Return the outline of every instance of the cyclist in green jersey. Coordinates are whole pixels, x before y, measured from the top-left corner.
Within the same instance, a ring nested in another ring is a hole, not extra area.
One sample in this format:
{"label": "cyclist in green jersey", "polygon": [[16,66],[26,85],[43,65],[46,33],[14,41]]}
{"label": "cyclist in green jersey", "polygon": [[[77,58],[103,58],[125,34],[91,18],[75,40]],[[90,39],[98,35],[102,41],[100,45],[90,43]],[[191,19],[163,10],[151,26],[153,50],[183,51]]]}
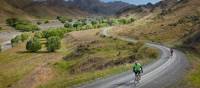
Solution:
{"label": "cyclist in green jersey", "polygon": [[143,73],[143,68],[141,64],[137,61],[136,60],[133,66],[133,72],[135,73],[135,77],[139,76],[139,81],[141,78],[141,73]]}

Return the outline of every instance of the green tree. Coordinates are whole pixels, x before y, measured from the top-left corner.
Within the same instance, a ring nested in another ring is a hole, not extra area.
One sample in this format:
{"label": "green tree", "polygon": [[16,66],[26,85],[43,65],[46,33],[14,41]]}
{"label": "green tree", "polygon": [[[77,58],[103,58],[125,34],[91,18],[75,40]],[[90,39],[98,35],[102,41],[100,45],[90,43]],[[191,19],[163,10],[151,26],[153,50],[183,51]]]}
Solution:
{"label": "green tree", "polygon": [[42,47],[42,45],[39,39],[38,38],[34,38],[30,40],[29,40],[26,45],[26,48],[28,51],[35,52],[39,51]]}
{"label": "green tree", "polygon": [[46,46],[48,51],[51,52],[55,52],[55,50],[60,49],[61,45],[61,39],[60,38],[56,36],[51,36],[53,37],[49,37],[47,41],[47,45]]}

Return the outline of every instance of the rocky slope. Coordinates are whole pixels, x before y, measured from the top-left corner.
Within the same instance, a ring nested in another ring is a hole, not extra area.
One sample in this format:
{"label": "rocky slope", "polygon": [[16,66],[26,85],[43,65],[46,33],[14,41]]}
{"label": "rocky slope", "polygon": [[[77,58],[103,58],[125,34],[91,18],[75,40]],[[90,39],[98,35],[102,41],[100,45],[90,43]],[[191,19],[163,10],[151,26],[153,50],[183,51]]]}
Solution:
{"label": "rocky slope", "polygon": [[0,23],[4,22],[6,18],[11,17],[33,18],[45,18],[54,17],[62,15],[62,16],[77,17],[87,16],[96,15],[113,15],[121,9],[125,7],[129,6],[129,4],[122,2],[118,1],[114,2],[106,3],[99,0],[57,0],[0,0],[1,4],[0,9],[0,14],[1,18]]}

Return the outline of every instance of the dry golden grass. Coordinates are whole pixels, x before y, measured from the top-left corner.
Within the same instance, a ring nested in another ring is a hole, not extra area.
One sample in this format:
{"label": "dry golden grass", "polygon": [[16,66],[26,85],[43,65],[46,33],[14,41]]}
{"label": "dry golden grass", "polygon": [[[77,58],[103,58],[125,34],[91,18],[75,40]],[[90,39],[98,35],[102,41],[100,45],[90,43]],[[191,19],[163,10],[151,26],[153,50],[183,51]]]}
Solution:
{"label": "dry golden grass", "polygon": [[185,36],[186,35],[196,27],[197,25],[191,22],[179,23],[175,26],[170,26],[168,25],[173,24],[179,21],[180,20],[185,19],[186,16],[200,16],[200,7],[199,9],[200,2],[197,0],[189,0],[189,2],[185,4],[181,4],[174,7],[173,7],[171,12],[164,16],[158,17],[158,13],[150,14],[136,21],[132,24],[120,27],[117,27],[113,28],[114,32],[119,35],[129,36],[137,39],[144,40],[150,40],[158,42],[162,42],[168,44],[169,44],[182,40]]}
{"label": "dry golden grass", "polygon": [[[0,79],[4,79],[0,81],[0,88],[10,87],[19,88],[25,88],[28,86],[31,88],[42,87],[47,88],[64,87],[68,87],[88,81],[93,80],[97,78],[106,77],[113,74],[117,74],[128,70],[131,68],[129,62],[131,58],[127,58],[132,54],[133,46],[128,44],[127,42],[118,40],[114,38],[104,38],[99,36],[98,34],[100,30],[87,30],[83,31],[79,31],[70,33],[66,35],[62,42],[61,49],[54,53],[48,53],[45,48],[44,48],[36,53],[30,53],[25,50],[25,44],[20,44],[15,47],[4,52],[0,53]],[[71,54],[73,55],[78,46],[84,46],[83,51],[80,51],[81,55],[75,56],[70,56]],[[150,62],[153,59],[141,59],[141,62],[146,63]],[[101,64],[107,64],[107,67]],[[69,56],[69,58],[62,58]],[[73,69],[75,70],[73,75]]]}
{"label": "dry golden grass", "polygon": [[[113,30],[114,34],[119,35],[132,37],[136,39],[145,40],[152,40],[150,41],[160,42],[170,46],[176,44],[181,44],[182,42],[193,34],[199,31],[199,20],[196,24],[195,22],[185,18],[186,17],[191,16],[195,16],[200,17],[200,1],[198,0],[188,0],[188,3],[182,4],[180,4],[170,9],[172,9],[173,10],[164,16],[159,17],[156,13],[153,15],[149,15],[149,17],[140,19],[132,24],[121,27],[117,27],[113,28]],[[176,88],[198,88],[200,87],[199,74],[199,55],[195,55],[194,52],[190,52],[189,54],[188,52],[188,57],[192,66],[185,78],[183,81],[182,79],[180,84],[178,84]],[[197,51],[195,51],[195,54],[198,50],[199,53],[199,40],[195,40],[194,42],[196,42],[193,46]],[[181,20],[186,20],[183,22],[178,22]],[[193,49],[190,48],[189,50],[185,50],[185,51],[189,51]],[[172,24],[177,24],[175,25],[170,25]]]}
{"label": "dry golden grass", "polygon": [[[89,81],[94,80],[98,78],[106,77],[110,75],[117,74],[124,72],[131,69],[131,64],[129,61],[134,61],[134,57],[133,60],[132,60],[128,57],[133,54],[134,50],[134,44],[131,44],[124,41],[118,40],[112,37],[108,38],[100,37],[101,36],[97,33],[101,30],[86,30],[84,31],[80,31],[71,33],[65,37],[65,40],[70,47],[75,47],[75,51],[72,52],[69,56],[66,56],[64,60],[59,61],[55,64],[51,64],[56,74],[55,78],[54,78],[47,83],[39,86],[39,88],[49,88],[62,87],[69,88],[74,85],[80,84]],[[139,58],[140,62],[144,64],[149,62],[152,61],[152,58],[147,58],[145,55],[145,59]],[[81,48],[79,48],[79,55],[74,54],[74,52],[76,51],[76,47],[80,47],[81,45]],[[139,52],[144,53],[140,55],[144,56],[143,55],[146,51],[146,47]]]}
{"label": "dry golden grass", "polygon": [[[37,80],[46,76],[45,74],[40,74],[41,70],[49,72],[51,70],[46,70],[46,68],[44,68],[47,64],[55,61],[58,60],[62,59],[63,55],[58,53],[46,53],[45,51],[41,51],[37,53],[32,53],[26,52],[24,45],[25,44],[22,44],[18,45],[18,46],[1,53],[0,54],[0,79],[2,79],[4,80],[0,80],[0,88],[3,88],[13,86],[19,86],[19,87],[17,88],[25,88],[28,86],[41,84],[39,82],[44,80]],[[26,84],[26,86],[22,86],[22,85],[22,84]],[[48,67],[47,69],[49,69]],[[45,80],[47,79],[43,79]],[[21,85],[20,87],[19,85]],[[36,76],[33,76],[34,75]]]}

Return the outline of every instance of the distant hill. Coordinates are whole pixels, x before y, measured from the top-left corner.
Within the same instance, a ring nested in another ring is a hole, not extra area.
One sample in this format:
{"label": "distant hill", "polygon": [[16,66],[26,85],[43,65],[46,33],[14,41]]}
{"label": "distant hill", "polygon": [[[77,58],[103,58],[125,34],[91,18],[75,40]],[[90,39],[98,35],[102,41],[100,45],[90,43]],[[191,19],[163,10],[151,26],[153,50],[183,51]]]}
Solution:
{"label": "distant hill", "polygon": [[37,17],[49,17],[62,15],[71,16],[83,16],[88,15],[87,12],[82,11],[78,8],[69,6],[69,4],[63,0],[7,0],[6,2],[15,7],[16,8],[18,8],[23,11],[29,15]]}
{"label": "distant hill", "polygon": [[0,23],[2,23],[8,17],[13,17],[32,18],[40,18],[55,17],[60,15],[64,16],[75,17],[89,16],[94,15],[113,15],[121,9],[125,8],[125,7],[129,6],[129,4],[122,2],[118,1],[114,2],[106,3],[99,0],[57,0],[0,0],[1,3],[0,8]]}
{"label": "distant hill", "polygon": [[200,1],[198,0],[164,0],[154,5],[145,5],[138,7],[138,6],[126,8],[121,11],[122,12],[118,13],[119,16],[130,15],[136,15],[141,16],[139,20],[136,21],[134,25],[129,25],[130,29],[127,29],[125,32],[123,29],[124,35],[129,35],[137,38],[146,39],[158,42],[173,43],[183,44],[185,46],[198,51],[199,53],[200,51],[200,30],[199,32],[200,26]]}
{"label": "distant hill", "polygon": [[131,5],[124,8],[118,11],[116,15],[121,16],[134,15],[142,17],[146,15],[149,15],[151,13],[158,13],[165,14],[165,12],[166,12],[177,6],[181,3],[185,3],[189,0],[163,0],[155,4],[153,4],[149,3],[145,5],[141,5],[137,6]]}
{"label": "distant hill", "polygon": [[119,1],[107,3],[102,2],[99,0],[74,0],[72,1],[71,1],[70,5],[80,8],[80,9],[93,14],[97,14],[108,15],[112,15],[119,11],[121,9],[125,7],[129,6],[129,4],[122,2]]}

